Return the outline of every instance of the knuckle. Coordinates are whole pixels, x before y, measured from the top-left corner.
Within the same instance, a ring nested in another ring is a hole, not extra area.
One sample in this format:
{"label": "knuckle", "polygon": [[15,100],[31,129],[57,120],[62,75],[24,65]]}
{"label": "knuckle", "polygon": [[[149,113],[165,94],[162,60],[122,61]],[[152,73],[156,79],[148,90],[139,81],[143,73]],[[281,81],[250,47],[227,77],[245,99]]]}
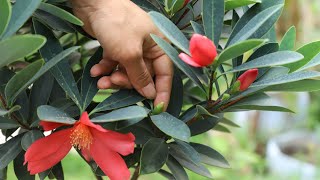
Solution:
{"label": "knuckle", "polygon": [[137,85],[143,87],[148,84],[150,79],[150,75],[148,71],[147,70],[143,70],[141,73],[140,72],[136,78],[136,81]]}

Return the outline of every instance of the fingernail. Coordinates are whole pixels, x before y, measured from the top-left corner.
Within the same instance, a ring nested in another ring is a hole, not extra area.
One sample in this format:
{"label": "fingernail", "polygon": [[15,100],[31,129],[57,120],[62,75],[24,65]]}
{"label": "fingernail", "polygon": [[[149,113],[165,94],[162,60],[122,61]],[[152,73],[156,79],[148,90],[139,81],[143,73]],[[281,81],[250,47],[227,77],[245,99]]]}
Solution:
{"label": "fingernail", "polygon": [[153,83],[149,83],[148,85],[141,89],[142,93],[146,98],[150,99],[154,99],[156,96],[156,91]]}

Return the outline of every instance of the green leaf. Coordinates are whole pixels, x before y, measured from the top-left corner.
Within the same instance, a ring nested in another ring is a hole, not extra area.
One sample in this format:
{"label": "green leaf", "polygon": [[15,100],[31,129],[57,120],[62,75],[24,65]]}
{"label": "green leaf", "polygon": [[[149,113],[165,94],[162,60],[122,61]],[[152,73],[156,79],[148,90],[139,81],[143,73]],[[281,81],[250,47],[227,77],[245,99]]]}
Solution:
{"label": "green leaf", "polygon": [[67,11],[51,4],[45,3],[42,2],[39,7],[39,9],[40,9],[51,14],[56,16],[71,23],[79,26],[83,26],[85,24],[82,21]]}
{"label": "green leaf", "polygon": [[181,60],[178,56],[179,55],[176,49],[174,48],[168,43],[164,40],[155,35],[151,35],[151,36],[155,42],[159,45],[170,58],[176,66],[177,67],[185,74],[199,87],[205,92],[203,85],[195,73],[191,68],[190,66],[189,66]]}
{"label": "green leaf", "polygon": [[156,172],[160,170],[167,160],[168,154],[168,146],[164,140],[163,139],[155,138],[151,138],[143,147],[141,154],[140,165],[140,174],[148,174]]}
{"label": "green leaf", "polygon": [[11,139],[5,143],[1,146],[0,147],[0,169],[6,168],[8,164],[14,159],[15,159],[22,150],[21,143],[20,145],[21,141],[22,135],[19,135]]}
{"label": "green leaf", "polygon": [[311,68],[320,64],[320,50],[319,53],[314,57],[305,65],[298,69],[300,71]]}
{"label": "green leaf", "polygon": [[82,99],[76,84],[72,71],[68,62],[66,58],[68,56],[61,56],[64,55],[68,55],[79,48],[80,47],[72,47],[64,51],[58,40],[50,29],[38,21],[33,19],[33,24],[35,32],[38,34],[44,35],[48,40],[46,44],[40,49],[40,53],[43,58],[46,62],[49,62],[56,58],[62,59],[66,60],[59,63],[49,71],[52,73],[56,80],[63,89],[76,104],[79,108],[80,109],[82,109]]}
{"label": "green leaf", "polygon": [[320,80],[304,79],[306,80],[295,81],[297,82],[292,82],[276,85],[270,86],[264,89],[264,91],[268,91],[287,92],[308,92],[319,91],[320,89]]}
{"label": "green leaf", "polygon": [[34,142],[39,139],[44,137],[43,133],[39,130],[31,130],[24,134],[21,141],[21,145],[24,150],[27,151],[27,150],[31,145]]}
{"label": "green leaf", "polygon": [[27,166],[24,165],[24,160],[25,152],[21,151],[23,152],[20,152],[18,156],[14,159],[13,164],[14,170],[16,177],[20,180],[33,180],[35,179],[35,175],[30,175],[29,170],[28,172]]}
{"label": "green leaf", "polygon": [[149,12],[149,14],[155,24],[159,29],[173,44],[186,53],[190,55],[189,48],[189,42],[188,40],[175,24],[173,23],[167,18],[163,15],[157,12],[151,11],[153,12]]}
{"label": "green leaf", "polygon": [[145,98],[138,93],[134,90],[120,90],[116,92],[95,107],[90,113],[90,115],[95,113],[98,112],[116,109],[132,105],[137,103],[145,99]]}
{"label": "green leaf", "polygon": [[174,75],[173,77],[171,94],[170,101],[167,110],[168,113],[176,117],[179,117],[183,104],[183,98],[182,94],[184,94],[183,84],[181,76],[178,70],[179,69],[175,69]]}
{"label": "green leaf", "polygon": [[228,119],[224,118],[219,122],[219,123],[227,125],[233,127],[239,128],[240,126],[232,121]]}
{"label": "green leaf", "polygon": [[302,67],[309,63],[314,58],[318,55],[320,54],[320,41],[316,41],[305,45],[297,50],[297,52],[303,55],[304,57],[303,59],[294,63],[293,63],[286,65],[291,71],[289,72],[293,72],[298,70]]}
{"label": "green leaf", "polygon": [[232,59],[244,54],[246,52],[250,50],[258,47],[267,42],[266,40],[260,39],[252,39],[250,40],[246,40],[228,47],[220,53],[220,54],[217,60],[219,64],[220,64],[230,59]]}
{"label": "green leaf", "polygon": [[285,34],[282,40],[281,39],[280,47],[280,51],[289,50],[294,50],[296,38],[296,30],[295,26],[292,26]]}
{"label": "green leaf", "polygon": [[[3,38],[7,38],[11,36],[24,24],[30,18],[33,13],[38,7],[40,4],[42,0],[19,0],[15,2],[12,9],[12,13],[10,21],[8,26],[5,32],[2,37]],[[28,46],[22,46],[21,47],[25,48]],[[15,52],[11,48],[10,51]],[[16,45],[21,43],[19,42],[20,43],[16,43]]]}
{"label": "green leaf", "polygon": [[18,35],[5,40],[0,42],[0,51],[1,57],[0,64],[0,68],[6,65],[16,61],[34,53],[35,52],[41,47],[43,46],[46,40],[43,36],[35,35]]}
{"label": "green leaf", "polygon": [[12,129],[20,127],[20,126],[15,120],[9,119],[5,117],[0,116],[0,129],[4,130],[7,129]]}
{"label": "green leaf", "polygon": [[290,70],[288,68],[280,66],[277,67],[267,68],[265,69],[267,69],[265,73],[261,75],[259,73],[259,75],[256,81],[258,82],[259,81],[265,80],[278,77],[281,76],[286,75],[288,74]]}
{"label": "green leaf", "polygon": [[189,127],[191,132],[191,136],[195,136],[201,134],[210,130],[216,126],[219,122],[220,117],[212,116],[214,117],[209,117],[201,119],[198,120],[189,125]]}
{"label": "green leaf", "polygon": [[75,46],[77,47],[72,47],[68,49],[67,49],[62,52],[58,54],[53,58],[46,63],[32,78],[21,87],[20,87],[19,91],[14,92],[14,93],[11,98],[14,99],[24,90],[31,84],[40,77],[53,67],[58,63],[64,59],[66,57],[79,48],[79,47]]}
{"label": "green leaf", "polygon": [[259,93],[261,94],[256,94],[241,100],[234,105],[226,109],[226,111],[239,110],[237,109],[244,110],[259,110],[270,111],[289,112],[291,113],[294,112],[286,108],[280,106],[276,106],[277,102],[276,102],[271,98],[265,94],[263,93]]}
{"label": "green leaf", "polygon": [[137,5],[144,10],[148,12],[151,11],[159,11],[153,4],[147,1],[143,0],[132,0],[132,2],[133,2]]}
{"label": "green leaf", "polygon": [[192,27],[195,33],[203,35],[205,35],[205,33],[202,25],[194,21],[190,21]]}
{"label": "green leaf", "polygon": [[225,0],[225,10],[227,11],[238,8],[239,7],[246,6],[257,3],[261,3],[261,0]]}
{"label": "green leaf", "polygon": [[42,105],[44,106],[40,106],[37,110],[38,117],[43,121],[61,123],[66,124],[70,124],[70,125],[75,123],[76,121],[66,113],[63,111],[57,108],[47,105]]}
{"label": "green leaf", "polygon": [[207,37],[213,41],[214,41],[214,44],[218,47],[223,25],[224,19],[224,8],[225,10],[224,3],[225,5],[224,0],[203,0],[202,13],[202,18],[204,26],[205,33]]}
{"label": "green leaf", "polygon": [[137,106],[132,106],[128,107],[112,111],[112,112],[100,116],[92,118],[91,121],[94,122],[98,123],[107,122],[113,122],[127,120],[133,120],[137,121],[137,119],[141,120],[148,116],[148,110],[143,107]]}
{"label": "green leaf", "polygon": [[263,56],[267,54],[273,53],[279,51],[279,47],[278,43],[267,43],[265,44],[257,49],[257,50],[254,51],[252,55],[251,55],[247,61],[252,61],[250,60],[256,59]]}
{"label": "green leaf", "polygon": [[11,16],[12,9],[11,6],[10,0],[1,0],[0,3],[0,40],[3,33],[4,33],[9,23]]}
{"label": "green leaf", "polygon": [[218,152],[215,150],[211,148],[211,147],[196,143],[191,143],[191,146],[200,154],[201,162],[202,162],[209,165],[224,168],[230,168],[230,166],[226,159]]}
{"label": "green leaf", "polygon": [[9,105],[13,105],[12,104],[14,100],[17,96],[16,92],[22,92],[22,89],[23,91],[25,87],[24,86],[26,82],[30,81],[34,76],[40,69],[43,63],[43,61],[42,60],[38,60],[29,65],[25,68],[20,71],[10,79],[5,88],[5,94],[7,101]]}
{"label": "green leaf", "polygon": [[13,112],[17,111],[21,109],[21,106],[17,105],[13,106],[10,110],[1,109],[0,107],[0,116],[4,116]]}
{"label": "green leaf", "polygon": [[165,112],[158,115],[152,116],[151,117],[152,122],[163,132],[168,135],[174,138],[184,141],[188,142],[190,137],[190,132],[189,128],[184,122]]}
{"label": "green leaf", "polygon": [[318,77],[320,77],[320,72],[312,71],[308,71],[306,72],[298,72],[290,73],[290,74],[265,80],[259,81],[251,85],[253,86],[250,87],[266,86],[282,84],[292,82],[298,81],[306,79],[310,79]]}
{"label": "green leaf", "polygon": [[264,67],[277,66],[292,63],[290,62],[295,62],[302,59],[303,57],[302,55],[296,52],[288,51],[281,51],[269,54],[268,54],[253,60],[245,63],[239,66],[238,66],[231,70],[225,73],[237,72],[246,70],[254,68],[260,68]]}
{"label": "green leaf", "polygon": [[0,169],[0,179],[2,179],[6,180],[7,178],[7,166],[6,168]]}
{"label": "green leaf", "polygon": [[264,34],[268,32],[275,22],[276,22],[280,15],[284,5],[282,4],[280,5],[273,6],[257,14],[251,19],[247,23],[241,30],[234,35],[234,37],[231,35],[227,44],[228,46],[243,41],[247,39],[259,38],[263,36]]}
{"label": "green leaf", "polygon": [[103,52],[103,48],[99,48],[96,52],[89,60],[83,72],[81,82],[81,93],[83,101],[83,108],[81,109],[85,110],[89,105],[94,97],[97,93],[98,91],[97,84],[99,77],[91,77],[90,71],[93,66],[101,61]]}
{"label": "green leaf", "polygon": [[218,131],[225,133],[231,133],[231,131],[227,128],[226,127],[219,124],[217,124],[214,128],[213,130]]}
{"label": "green leaf", "polygon": [[184,141],[175,140],[176,143],[173,143],[169,144],[171,154],[175,156],[181,156],[189,159],[189,160],[195,164],[200,164],[200,157],[197,151],[191,146],[187,143],[183,142]]}
{"label": "green leaf", "polygon": [[183,167],[181,166],[177,160],[176,160],[171,156],[169,156],[167,161],[166,164],[172,173],[175,179],[180,180],[180,179],[183,180],[187,180],[189,179],[187,174]]}

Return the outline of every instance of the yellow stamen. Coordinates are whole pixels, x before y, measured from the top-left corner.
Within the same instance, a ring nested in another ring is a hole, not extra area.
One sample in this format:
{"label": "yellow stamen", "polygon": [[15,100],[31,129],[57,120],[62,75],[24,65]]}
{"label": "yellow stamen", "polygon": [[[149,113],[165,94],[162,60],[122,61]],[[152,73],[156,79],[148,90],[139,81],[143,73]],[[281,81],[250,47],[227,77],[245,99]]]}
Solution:
{"label": "yellow stamen", "polygon": [[91,133],[88,127],[87,126],[80,123],[77,126],[76,124],[74,128],[73,129],[70,138],[71,136],[71,144],[80,150],[83,148],[88,149],[89,149],[91,144],[92,144],[93,138]]}

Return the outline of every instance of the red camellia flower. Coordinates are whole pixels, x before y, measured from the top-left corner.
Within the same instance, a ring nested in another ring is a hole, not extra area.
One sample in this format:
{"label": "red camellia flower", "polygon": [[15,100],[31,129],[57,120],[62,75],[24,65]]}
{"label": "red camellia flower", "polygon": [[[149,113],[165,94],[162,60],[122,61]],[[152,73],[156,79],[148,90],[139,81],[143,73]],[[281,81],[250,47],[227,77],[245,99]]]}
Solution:
{"label": "red camellia flower", "polygon": [[199,34],[195,34],[191,37],[190,44],[190,49],[191,57],[184,53],[180,53],[179,56],[183,61],[192,66],[197,67],[204,67],[210,65],[215,59],[217,55],[216,47],[212,41],[206,37]]}
{"label": "red camellia flower", "polygon": [[240,82],[240,86],[239,90],[242,91],[246,90],[256,79],[258,75],[258,69],[252,69],[248,70],[241,75],[237,80]]}
{"label": "red camellia flower", "polygon": [[[81,116],[80,120],[75,123],[72,127],[55,132],[48,136],[35,141],[28,149],[25,155],[25,164],[28,163],[28,169],[32,175],[45,171],[58,163],[65,157],[73,146],[80,150],[87,161],[93,159],[106,175],[112,180],[126,180],[130,178],[130,173],[125,162],[119,154],[125,156],[134,152],[134,142],[135,138],[133,134],[123,134],[104,129],[100,125],[92,124],[86,111]],[[41,121],[40,123],[43,127],[45,131],[53,130],[59,127],[69,125],[67,124],[57,123]]]}

